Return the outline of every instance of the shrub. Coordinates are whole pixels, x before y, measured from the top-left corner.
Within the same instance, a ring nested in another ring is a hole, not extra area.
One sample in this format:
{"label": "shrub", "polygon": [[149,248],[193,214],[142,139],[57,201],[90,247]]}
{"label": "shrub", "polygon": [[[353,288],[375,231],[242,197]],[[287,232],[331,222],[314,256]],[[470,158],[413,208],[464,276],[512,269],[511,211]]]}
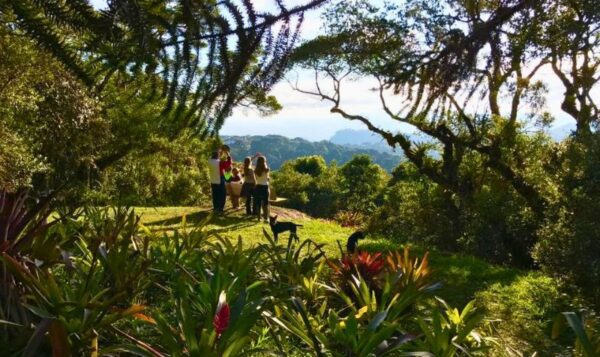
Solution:
{"label": "shrub", "polygon": [[[432,245],[448,251],[465,251],[494,262],[530,267],[532,263],[530,251],[534,241],[537,221],[521,197],[505,183],[490,172],[478,172],[476,176],[480,175],[478,187],[466,197],[461,197],[418,173],[415,167],[407,163],[402,163],[394,172],[391,184],[385,191],[383,203],[375,212],[369,220],[369,229],[385,236],[396,236],[398,240],[415,242],[426,245]],[[466,166],[464,170],[478,170]]]}
{"label": "shrub", "polygon": [[451,249],[456,246],[456,235],[452,227],[457,223],[452,221],[449,215],[445,214],[447,203],[444,199],[443,190],[437,185],[424,179],[414,181],[398,182],[386,189],[384,203],[374,213],[369,220],[369,231],[379,233],[384,236],[394,237],[398,240],[415,242],[426,245],[431,244]]}
{"label": "shrub", "polygon": [[185,135],[172,142],[162,138],[152,138],[149,151],[133,151],[120,161],[102,173],[98,188],[87,194],[87,198],[96,204],[115,204],[131,206],[191,205],[197,205],[208,201],[209,185],[206,162],[208,155],[208,149],[206,144],[197,139]]}
{"label": "shrub", "polygon": [[325,166],[323,158],[318,156],[308,156],[285,162],[280,169],[272,175],[273,179],[273,185],[277,190],[278,196],[284,197],[288,199],[287,206],[293,208],[298,209],[317,217],[331,217],[338,211],[342,197],[342,190],[340,186],[341,179],[337,165],[333,164]]}
{"label": "shrub", "polygon": [[376,207],[382,203],[382,193],[389,179],[388,174],[378,165],[373,162],[370,156],[366,155],[356,155],[341,167],[340,172],[343,179],[341,183],[344,190],[343,196],[344,202],[343,210],[365,215],[370,214],[374,211]]}
{"label": "shrub", "polygon": [[562,155],[562,170],[564,174],[560,176],[561,194],[550,209],[546,222],[539,230],[539,240],[534,251],[534,256],[546,272],[559,277],[579,287],[595,307],[600,310],[600,251],[600,221],[598,217],[600,206],[600,133],[596,133],[585,140],[566,143]]}
{"label": "shrub", "polygon": [[505,341],[507,345],[517,350],[530,353],[536,352],[546,355],[552,355],[564,350],[559,344],[551,339],[551,332],[553,320],[558,313],[566,309],[564,297],[561,293],[561,287],[555,279],[538,273],[530,273],[524,276],[519,277],[509,285],[504,285],[496,283],[476,294],[477,304],[485,310],[488,318],[498,320],[495,325],[500,337]]}

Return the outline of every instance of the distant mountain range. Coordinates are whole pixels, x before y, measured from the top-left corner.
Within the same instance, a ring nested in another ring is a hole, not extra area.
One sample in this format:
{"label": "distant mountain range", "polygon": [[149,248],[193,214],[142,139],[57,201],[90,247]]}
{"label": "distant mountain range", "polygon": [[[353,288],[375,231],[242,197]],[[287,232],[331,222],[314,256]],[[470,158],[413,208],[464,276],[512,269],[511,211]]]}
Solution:
{"label": "distant mountain range", "polygon": [[332,143],[349,147],[375,150],[380,152],[394,154],[394,150],[378,135],[366,130],[343,129],[336,132],[329,140]]}
{"label": "distant mountain range", "polygon": [[253,155],[258,152],[265,154],[267,156],[269,164],[273,169],[278,169],[285,161],[294,159],[301,156],[318,155],[323,156],[328,163],[334,160],[340,164],[347,162],[355,155],[360,154],[367,154],[371,156],[374,161],[385,169],[390,171],[399,164],[402,158],[401,154],[390,152],[386,152],[371,148],[366,143],[364,146],[346,145],[342,145],[329,141],[312,142],[304,139],[298,138],[292,139],[277,135],[267,135],[265,136],[223,136],[222,141],[231,147],[232,154],[236,160],[240,160],[244,157]]}
{"label": "distant mountain range", "polygon": [[[322,155],[328,163],[334,160],[341,164],[350,160],[356,154],[369,154],[374,161],[385,169],[390,171],[399,164],[403,157],[399,149],[394,150],[379,136],[367,130],[344,129],[337,132],[328,140],[313,142],[300,138],[291,139],[286,137],[277,135],[255,136],[222,136],[223,141],[232,148],[232,153],[237,160],[241,160],[244,156],[251,156],[258,152],[267,155],[270,167],[277,170],[283,162],[303,156]],[[566,124],[548,129],[548,134],[556,140],[559,141],[567,137],[574,128],[573,124]],[[428,139],[416,134],[407,134],[412,141],[423,141]]]}
{"label": "distant mountain range", "polygon": [[[368,130],[362,130],[344,129],[336,132],[329,140],[335,144],[360,148],[367,148],[384,152],[394,153],[401,151],[398,149],[394,150],[378,135]],[[567,123],[565,124],[556,125],[546,129],[546,133],[556,141],[561,141],[568,137],[576,128],[575,123]],[[425,134],[405,134],[412,142],[424,142],[432,139],[427,137]]]}

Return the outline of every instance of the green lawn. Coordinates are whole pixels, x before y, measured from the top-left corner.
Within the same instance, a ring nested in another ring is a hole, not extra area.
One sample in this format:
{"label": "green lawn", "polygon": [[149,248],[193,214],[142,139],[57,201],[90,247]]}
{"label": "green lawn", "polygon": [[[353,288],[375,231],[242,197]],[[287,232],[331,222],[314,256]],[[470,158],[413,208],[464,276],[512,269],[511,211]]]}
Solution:
{"label": "green lawn", "polygon": [[[281,221],[291,221],[303,225],[298,230],[298,236],[302,239],[310,238],[316,242],[326,244],[324,250],[329,254],[339,255],[339,250],[335,241],[339,241],[345,246],[346,239],[352,233],[351,229],[341,227],[334,222],[318,219],[309,218],[296,211],[273,207],[270,213],[279,215]],[[197,228],[201,223],[209,218],[209,210],[196,207],[158,207],[156,208],[136,208],[136,212],[141,215],[141,222],[155,232],[164,232],[168,234],[175,229],[181,229],[182,220],[185,215],[187,229]],[[266,242],[263,232],[263,228],[270,233],[269,224],[252,217],[248,217],[243,214],[243,210],[233,211],[229,210],[225,216],[214,216],[204,228],[222,236],[237,239],[240,235],[246,244],[251,245]],[[280,234],[280,241],[287,241],[288,233]]]}
{"label": "green lawn", "polygon": [[[443,285],[438,294],[454,306],[462,306],[472,299],[475,293],[494,283],[509,284],[527,272],[514,269],[492,265],[474,257],[466,255],[450,254],[430,250],[430,262],[437,278]],[[191,229],[197,227],[204,221],[209,220],[203,228],[225,237],[236,239],[241,236],[244,243],[251,245],[265,241],[263,229],[270,233],[270,228],[268,224],[243,215],[243,210],[229,211],[225,216],[209,218],[209,210],[197,207],[165,207],[147,208],[136,208],[136,212],[141,215],[141,222],[156,233],[170,234],[174,229],[181,229],[184,216],[186,221],[186,228]],[[348,236],[352,233],[351,229],[342,227],[331,221],[311,218],[296,211],[273,207],[272,214],[278,214],[281,221],[291,221],[303,225],[297,233],[301,239],[309,238],[318,243],[325,243],[325,251],[329,257],[338,257],[340,253],[336,241],[340,242],[344,248]],[[400,249],[404,247],[390,239],[366,239],[360,243],[360,248],[371,251],[383,251]],[[425,247],[412,247],[415,254],[422,255],[426,251]],[[287,241],[287,232],[280,236],[281,241]]]}

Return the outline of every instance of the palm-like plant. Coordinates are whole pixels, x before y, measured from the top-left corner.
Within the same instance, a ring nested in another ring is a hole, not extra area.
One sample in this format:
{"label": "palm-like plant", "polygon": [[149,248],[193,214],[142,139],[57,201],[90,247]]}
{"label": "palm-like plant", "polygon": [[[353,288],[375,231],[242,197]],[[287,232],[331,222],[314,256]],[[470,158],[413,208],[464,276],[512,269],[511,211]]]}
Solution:
{"label": "palm-like plant", "polygon": [[281,76],[287,64],[289,55],[297,39],[304,12],[325,2],[325,0],[311,0],[301,5],[289,7],[282,1],[277,1],[278,12],[268,13],[257,10],[252,1],[159,1],[111,0],[105,9],[97,10],[86,0],[58,1],[23,0],[0,3],[0,11],[14,14],[17,20],[12,24],[33,38],[87,83],[101,89],[114,74],[147,74],[159,94],[167,100],[165,112],[174,112],[182,127],[192,126],[199,130],[218,130],[234,105],[251,97],[254,104],[269,101],[265,93]]}

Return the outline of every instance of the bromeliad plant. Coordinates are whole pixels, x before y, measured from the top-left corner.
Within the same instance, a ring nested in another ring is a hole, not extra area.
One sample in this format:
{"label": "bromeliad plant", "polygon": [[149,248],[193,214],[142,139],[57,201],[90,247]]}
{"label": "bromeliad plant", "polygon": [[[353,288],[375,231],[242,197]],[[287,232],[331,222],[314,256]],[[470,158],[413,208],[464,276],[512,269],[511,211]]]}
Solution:
{"label": "bromeliad plant", "polygon": [[256,268],[259,251],[256,247],[245,251],[240,238],[235,245],[225,238],[218,238],[217,243],[209,245],[209,249],[203,255],[205,270],[199,271],[181,270],[182,276],[174,286],[170,286],[171,297],[175,302],[174,314],[157,311],[153,314],[159,338],[157,349],[170,356],[239,356],[243,352],[248,353],[252,351],[245,350],[252,340],[253,330],[270,300],[263,292],[264,283],[256,280]]}
{"label": "bromeliad plant", "polygon": [[399,292],[408,288],[418,290],[432,291],[439,286],[431,283],[431,272],[428,261],[428,252],[420,259],[411,255],[408,246],[402,252],[391,252],[384,256],[380,253],[372,253],[363,251],[349,255],[343,255],[339,261],[327,260],[328,264],[332,270],[335,281],[341,288],[352,296],[352,283],[359,275],[376,294],[380,296],[385,285],[390,285],[391,291]]}
{"label": "bromeliad plant", "polygon": [[[339,263],[328,261],[334,275],[334,284],[319,283],[327,290],[327,295],[319,305],[311,306],[312,301],[305,301],[297,297],[285,300],[281,306],[277,306],[274,314],[266,313],[267,317],[284,331],[292,334],[304,342],[307,349],[316,355],[351,356],[384,356],[400,349],[419,335],[408,332],[410,317],[416,306],[434,287],[429,282],[429,272],[426,268],[427,264],[427,256],[420,263],[415,259],[410,259],[406,250],[403,261],[391,258],[388,264],[382,254],[373,254],[365,252],[343,257]],[[406,272],[421,271],[407,279]],[[412,265],[404,268],[404,263]]]}
{"label": "bromeliad plant", "polygon": [[385,260],[381,253],[373,253],[362,251],[357,253],[345,255],[342,257],[339,263],[328,261],[329,265],[338,279],[342,281],[350,281],[351,278],[357,274],[374,286],[376,285],[385,265]]}
{"label": "bromeliad plant", "polygon": [[[47,222],[51,211],[48,207],[52,197],[46,197],[35,203],[27,192],[11,193],[0,189],[0,344],[8,346],[10,340],[10,345],[25,344],[23,328],[34,320],[32,314],[22,302],[23,297],[29,293],[28,287],[20,282],[18,273],[21,269],[26,271],[38,269],[38,264],[50,261],[55,261],[61,258],[56,239],[49,239],[52,235],[47,233],[55,222]],[[16,272],[11,266],[17,267]]]}
{"label": "bromeliad plant", "polygon": [[[488,341],[475,333],[480,319],[471,313],[472,305],[459,312],[444,305],[437,310],[430,308],[428,296],[437,287],[432,282],[426,254],[421,260],[411,256],[408,250],[387,255],[366,253],[343,257],[339,262],[327,260],[321,246],[310,240],[299,241],[291,236],[286,245],[279,245],[265,232],[266,244],[245,248],[240,237],[237,241],[221,237],[202,228],[178,231],[161,237],[142,225],[132,211],[127,209],[83,208],[78,219],[58,216],[48,223],[49,212],[24,204],[22,200],[0,201],[0,220],[3,231],[0,259],[3,276],[1,296],[12,310],[3,305],[0,324],[11,336],[10,349],[4,348],[6,340],[2,341],[2,352],[19,355],[107,355],[132,354],[146,356],[235,356],[278,353],[308,353],[320,356],[382,356],[400,353],[419,354],[435,353],[445,356],[483,351]],[[13,295],[5,294],[7,285],[15,289]]]}
{"label": "bromeliad plant", "polygon": [[423,338],[414,341],[414,349],[420,351],[427,352],[434,356],[445,357],[452,357],[467,354],[471,356],[486,356],[490,349],[496,342],[493,338],[487,337],[478,332],[476,328],[482,325],[484,316],[475,309],[474,305],[474,301],[469,302],[461,311],[451,307],[438,297],[436,306],[428,310],[431,313],[427,316],[416,316]]}
{"label": "bromeliad plant", "polygon": [[279,298],[286,299],[291,295],[295,295],[316,303],[322,296],[321,292],[322,288],[317,282],[323,273],[325,254],[322,249],[325,244],[319,244],[307,238],[300,243],[295,235],[290,235],[285,246],[279,246],[267,232],[262,230],[267,242],[258,247],[266,259],[259,272],[260,278],[268,282],[272,294]]}
{"label": "bromeliad plant", "polygon": [[349,284],[358,298],[358,303],[336,286],[327,287],[330,293],[339,297],[344,303],[340,305],[336,304],[336,299],[326,299],[315,312],[300,299],[295,297],[291,298],[288,303],[275,309],[275,314],[266,314],[270,319],[285,331],[294,335],[302,341],[310,352],[318,356],[330,355],[335,356],[385,356],[399,349],[404,345],[418,336],[405,332],[403,319],[413,305],[418,302],[419,294],[407,295],[391,294],[390,286],[386,285],[381,300],[377,298],[373,290],[363,278],[359,276]]}
{"label": "bromeliad plant", "polygon": [[[476,330],[481,320],[471,313],[473,309],[472,304],[468,305],[462,314],[444,304],[443,312],[436,310],[429,315],[430,308],[426,303],[426,299],[438,286],[432,283],[426,254],[422,259],[411,257],[407,248],[403,253],[393,253],[384,257],[379,254],[361,253],[341,260],[339,264],[330,262],[335,278],[333,284],[321,282],[328,294],[318,305],[296,296],[286,300],[276,306],[273,313],[266,311],[265,316],[284,333],[292,334],[301,341],[305,351],[318,356],[352,356],[419,355],[433,355],[454,356],[458,350],[467,354],[483,351],[489,341],[481,336]],[[447,322],[431,324],[427,321],[439,321],[442,314]],[[361,271],[367,271],[369,281],[361,275]],[[284,345],[282,340],[278,345]]]}
{"label": "bromeliad plant", "polygon": [[21,292],[17,303],[26,309],[28,324],[9,321],[12,328],[27,339],[12,340],[8,352],[30,356],[50,354],[59,355],[109,354],[119,351],[139,351],[138,346],[119,344],[114,329],[118,321],[134,316],[143,317],[144,307],[133,302],[133,298],[147,286],[146,271],[149,264],[147,243],[137,235],[138,222],[133,212],[122,209],[89,209],[84,212],[84,220],[62,220],[43,232],[31,242],[53,242],[45,258],[35,254],[35,250],[22,250],[22,254],[2,254],[1,261],[3,268],[10,273]]}

